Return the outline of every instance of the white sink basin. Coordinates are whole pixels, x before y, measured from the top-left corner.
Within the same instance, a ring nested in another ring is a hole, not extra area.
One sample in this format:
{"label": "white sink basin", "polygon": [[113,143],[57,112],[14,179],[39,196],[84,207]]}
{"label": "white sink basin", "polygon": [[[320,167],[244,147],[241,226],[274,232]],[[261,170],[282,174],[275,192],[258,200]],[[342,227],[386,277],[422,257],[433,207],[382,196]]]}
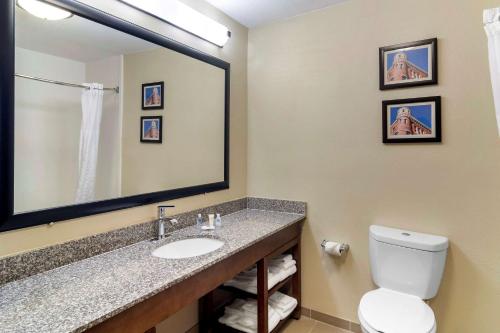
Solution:
{"label": "white sink basin", "polygon": [[172,242],[158,248],[153,251],[152,255],[160,258],[171,259],[177,259],[193,257],[198,256],[212,252],[220,248],[224,245],[224,242],[216,239],[208,238],[189,238],[191,239],[186,239]]}

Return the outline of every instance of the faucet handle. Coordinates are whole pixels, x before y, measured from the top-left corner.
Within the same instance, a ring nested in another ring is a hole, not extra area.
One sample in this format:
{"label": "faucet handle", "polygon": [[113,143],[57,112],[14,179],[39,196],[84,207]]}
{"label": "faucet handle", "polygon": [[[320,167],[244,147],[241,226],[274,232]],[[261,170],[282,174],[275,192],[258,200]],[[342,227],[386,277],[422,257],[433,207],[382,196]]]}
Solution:
{"label": "faucet handle", "polygon": [[176,207],[173,205],[162,205],[158,206],[158,218],[161,219],[165,218],[167,214],[167,208],[171,208]]}

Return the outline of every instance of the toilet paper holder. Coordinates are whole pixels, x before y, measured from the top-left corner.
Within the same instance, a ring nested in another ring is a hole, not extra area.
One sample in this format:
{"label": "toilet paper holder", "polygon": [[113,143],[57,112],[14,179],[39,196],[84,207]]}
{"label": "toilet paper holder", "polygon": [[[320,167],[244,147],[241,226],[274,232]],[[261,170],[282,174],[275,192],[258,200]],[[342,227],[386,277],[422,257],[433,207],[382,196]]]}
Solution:
{"label": "toilet paper holder", "polygon": [[321,244],[321,246],[325,252],[334,256],[338,256],[339,257],[345,255],[349,250],[349,245],[344,243],[339,243],[327,240],[323,240]]}

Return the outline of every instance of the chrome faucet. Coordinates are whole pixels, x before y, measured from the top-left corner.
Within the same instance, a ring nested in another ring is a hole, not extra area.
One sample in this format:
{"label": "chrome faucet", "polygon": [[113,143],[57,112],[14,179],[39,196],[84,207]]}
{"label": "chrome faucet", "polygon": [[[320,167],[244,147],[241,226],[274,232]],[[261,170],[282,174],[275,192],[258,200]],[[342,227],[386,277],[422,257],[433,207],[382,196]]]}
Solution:
{"label": "chrome faucet", "polygon": [[[167,208],[172,208],[176,206],[170,205],[164,205],[162,206],[158,206],[158,240],[162,240],[163,239],[167,236],[165,232],[165,222],[167,218]],[[168,220],[173,227],[175,225],[179,222],[175,219],[170,219]]]}

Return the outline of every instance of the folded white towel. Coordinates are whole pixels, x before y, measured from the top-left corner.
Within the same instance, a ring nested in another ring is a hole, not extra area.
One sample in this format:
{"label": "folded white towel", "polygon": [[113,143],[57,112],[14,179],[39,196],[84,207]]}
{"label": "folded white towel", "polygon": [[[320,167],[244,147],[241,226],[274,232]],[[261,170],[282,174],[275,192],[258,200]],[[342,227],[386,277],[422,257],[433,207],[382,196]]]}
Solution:
{"label": "folded white towel", "polygon": [[296,265],[296,261],[293,259],[291,255],[286,255],[282,257],[281,256],[273,259],[271,260],[270,265],[271,266],[279,267],[284,268],[288,268],[294,265]]}
{"label": "folded white towel", "polygon": [[296,304],[296,301],[292,301],[291,303],[285,304],[281,304],[270,301],[269,300],[269,305],[270,305],[276,310],[280,310],[285,312],[289,310],[291,308]]}
{"label": "folded white towel", "polygon": [[235,299],[230,305],[226,306],[226,310],[232,313],[239,314],[242,310],[243,312],[243,306],[246,304],[245,300],[239,299]]}
{"label": "folded white towel", "polygon": [[[239,275],[235,277],[235,278],[224,283],[225,286],[229,286],[237,288],[255,294],[257,293],[257,276],[252,277],[248,276],[243,276]],[[284,271],[273,272],[268,272],[268,289],[270,289],[284,279],[283,277]]]}
{"label": "folded white towel", "polygon": [[[250,284],[241,282],[239,281],[231,280],[223,284],[226,286],[229,286],[248,292],[248,293],[257,294],[257,288],[256,284]],[[280,282],[280,281],[279,277],[278,277],[268,282],[269,289],[270,289]]]}
{"label": "folded white towel", "polygon": [[280,261],[284,262],[293,260],[293,258],[291,254],[283,254],[279,256],[276,256],[278,257],[271,259],[274,261]]}
{"label": "folded white towel", "polygon": [[275,312],[279,315],[280,319],[282,320],[286,318],[294,311],[297,306],[297,303],[294,304],[286,309],[275,308]]}
{"label": "folded white towel", "polygon": [[232,314],[228,312],[225,312],[224,316],[219,319],[219,322],[224,323],[222,324],[236,323],[239,321],[240,315],[238,314]]}
{"label": "folded white towel", "polygon": [[286,307],[280,306],[276,306],[273,304],[271,304],[271,305],[275,311],[283,317],[283,318],[287,316],[287,314],[293,310],[296,306],[297,305],[295,302]]}
{"label": "folded white towel", "polygon": [[296,273],[297,271],[297,267],[294,265],[288,269],[281,272],[280,281],[280,282],[284,280],[290,276]]}
{"label": "folded white towel", "polygon": [[249,302],[247,302],[242,308],[243,311],[252,314],[257,314],[257,305]]}
{"label": "folded white towel", "polygon": [[294,298],[280,292],[277,292],[271,295],[269,299],[269,303],[274,310],[279,314],[281,319],[285,319],[298,305],[298,301]]}
{"label": "folded white towel", "polygon": [[[225,308],[225,313],[223,317],[219,318],[219,322],[226,325],[245,332],[252,333],[257,333],[257,300],[246,300],[236,299],[233,303]],[[269,331],[275,328],[281,319],[281,315],[270,306],[268,308],[268,325]]]}
{"label": "folded white towel", "polygon": [[[257,287],[257,278],[240,277],[236,277],[232,280],[230,280],[230,282],[234,282],[241,285],[247,285],[250,287]],[[275,285],[280,282],[283,276],[284,272],[280,272],[278,273],[269,273],[268,276],[268,288],[272,288]]]}
{"label": "folded white towel", "polygon": [[281,292],[277,291],[269,297],[269,302],[274,306],[288,307],[290,305],[298,301],[294,298]]}
{"label": "folded white towel", "polygon": [[256,292],[256,288],[244,283],[240,283],[236,281],[232,280],[225,283],[223,284],[226,286],[233,287],[250,293],[254,293],[254,289]]}
{"label": "folded white towel", "polygon": [[288,261],[280,264],[279,267],[282,269],[287,269],[291,267],[296,265],[296,261],[294,260],[290,261]]}

